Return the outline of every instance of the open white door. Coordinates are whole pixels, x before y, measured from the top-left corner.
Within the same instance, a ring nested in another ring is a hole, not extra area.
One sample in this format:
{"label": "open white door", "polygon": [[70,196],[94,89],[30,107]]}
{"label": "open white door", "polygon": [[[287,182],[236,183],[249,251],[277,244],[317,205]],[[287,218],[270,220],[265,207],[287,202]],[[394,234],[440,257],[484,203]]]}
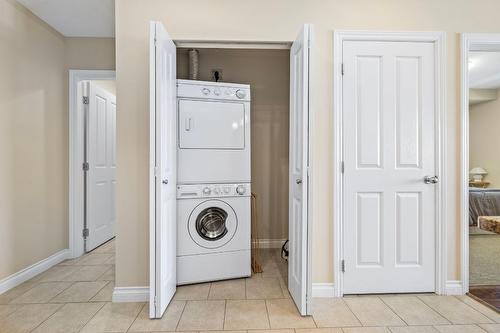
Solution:
{"label": "open white door", "polygon": [[150,27],[150,318],[161,318],[176,290],[176,148],[176,47],[161,23],[157,22],[151,22]]}
{"label": "open white door", "polygon": [[84,82],[88,104],[85,129],[86,133],[85,159],[87,162],[85,167],[86,173],[85,177],[86,189],[85,219],[86,223],[84,230],[85,244],[85,251],[88,252],[114,237],[115,213],[116,160],[116,97],[98,86],[91,82]]}
{"label": "open white door", "polygon": [[289,251],[288,274],[288,289],[302,316],[308,314],[307,303],[308,277],[308,194],[309,136],[308,132],[309,116],[309,65],[310,25],[305,25],[292,45],[290,56],[290,116],[289,177]]}

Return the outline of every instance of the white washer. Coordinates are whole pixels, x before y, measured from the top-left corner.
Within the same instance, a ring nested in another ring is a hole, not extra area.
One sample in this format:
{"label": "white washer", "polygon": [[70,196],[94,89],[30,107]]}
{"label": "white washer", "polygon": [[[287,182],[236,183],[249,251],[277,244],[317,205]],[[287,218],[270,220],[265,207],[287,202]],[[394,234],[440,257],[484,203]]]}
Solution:
{"label": "white washer", "polygon": [[251,193],[250,184],[246,183],[237,184],[204,184],[178,185],[177,196],[178,200],[177,253],[177,278],[178,284],[187,284],[251,276],[251,250],[250,246],[251,218],[250,197]]}
{"label": "white washer", "polygon": [[178,110],[178,184],[226,183],[247,183],[251,182],[250,137],[250,86],[243,84],[225,83],[185,80],[177,80]]}

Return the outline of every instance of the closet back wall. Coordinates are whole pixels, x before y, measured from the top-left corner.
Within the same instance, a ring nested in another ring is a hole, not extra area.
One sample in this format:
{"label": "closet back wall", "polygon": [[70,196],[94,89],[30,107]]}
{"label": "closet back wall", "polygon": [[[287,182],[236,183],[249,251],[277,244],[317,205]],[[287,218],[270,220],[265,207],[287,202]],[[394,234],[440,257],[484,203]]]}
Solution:
{"label": "closet back wall", "polygon": [[[200,80],[211,81],[211,69],[222,70],[222,82],[250,84],[252,97],[251,107],[252,181],[252,192],[256,193],[258,201],[259,233],[259,238],[265,240],[280,240],[288,238],[288,176],[289,90],[289,50],[220,49],[199,49]],[[187,49],[179,49],[177,57],[178,78],[188,79],[188,60]]]}

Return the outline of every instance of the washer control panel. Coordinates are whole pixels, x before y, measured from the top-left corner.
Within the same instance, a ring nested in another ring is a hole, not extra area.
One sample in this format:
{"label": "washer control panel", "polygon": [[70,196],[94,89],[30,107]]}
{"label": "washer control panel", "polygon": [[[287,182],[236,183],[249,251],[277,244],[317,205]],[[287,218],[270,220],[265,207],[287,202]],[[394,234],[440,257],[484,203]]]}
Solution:
{"label": "washer control panel", "polygon": [[178,97],[191,98],[205,98],[227,100],[250,101],[250,86],[243,84],[221,83],[200,81],[184,80],[177,80],[177,93]]}
{"label": "washer control panel", "polygon": [[241,183],[237,184],[215,184],[177,185],[177,199],[190,198],[206,198],[229,197],[247,197],[251,195],[251,189],[250,184],[246,183]]}

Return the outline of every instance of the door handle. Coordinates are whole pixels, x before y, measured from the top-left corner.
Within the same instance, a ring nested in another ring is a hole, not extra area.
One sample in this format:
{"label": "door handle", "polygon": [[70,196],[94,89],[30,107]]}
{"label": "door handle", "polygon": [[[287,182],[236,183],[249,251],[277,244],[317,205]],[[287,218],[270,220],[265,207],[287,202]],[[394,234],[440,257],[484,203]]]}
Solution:
{"label": "door handle", "polygon": [[186,131],[190,131],[192,126],[192,118],[186,118],[185,121],[185,129]]}
{"label": "door handle", "polygon": [[437,184],[439,180],[437,176],[425,176],[424,179],[424,183],[427,184]]}
{"label": "door handle", "polygon": [[302,179],[296,179],[296,184],[302,184]]}
{"label": "door handle", "polygon": [[168,179],[164,179],[163,181],[162,179],[162,183],[166,185],[167,183],[168,185]]}

